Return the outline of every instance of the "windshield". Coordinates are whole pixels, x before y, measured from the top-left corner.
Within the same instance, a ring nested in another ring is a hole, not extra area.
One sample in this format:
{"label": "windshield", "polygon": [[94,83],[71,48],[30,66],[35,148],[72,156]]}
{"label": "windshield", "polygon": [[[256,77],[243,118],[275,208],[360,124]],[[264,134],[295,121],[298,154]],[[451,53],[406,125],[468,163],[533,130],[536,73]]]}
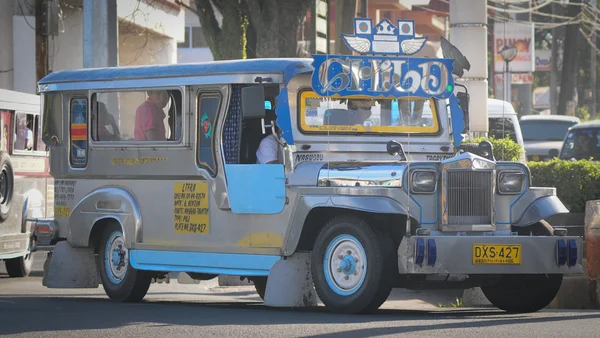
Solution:
{"label": "windshield", "polygon": [[576,160],[592,158],[597,161],[600,157],[600,136],[599,129],[578,129],[570,132],[565,140],[560,157],[562,159],[574,159]]}
{"label": "windshield", "polygon": [[300,127],[304,132],[367,133],[414,133],[431,134],[439,131],[438,117],[435,111],[435,101],[420,98],[382,99],[373,99],[364,97],[348,98],[341,99],[339,98],[321,97],[311,91],[303,91],[300,96]]}
{"label": "windshield", "polygon": [[524,121],[520,121],[521,130],[524,141],[563,141],[569,127],[573,126],[577,122],[565,121],[543,121],[528,120]]}

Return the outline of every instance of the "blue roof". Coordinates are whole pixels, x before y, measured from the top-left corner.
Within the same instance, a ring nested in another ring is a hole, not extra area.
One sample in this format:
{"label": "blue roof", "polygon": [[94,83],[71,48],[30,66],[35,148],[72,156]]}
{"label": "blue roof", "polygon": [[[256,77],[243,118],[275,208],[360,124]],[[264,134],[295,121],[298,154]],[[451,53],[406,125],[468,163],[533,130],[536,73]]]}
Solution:
{"label": "blue roof", "polygon": [[51,73],[40,80],[38,84],[50,84],[64,82],[106,81],[117,80],[165,77],[179,77],[243,73],[283,73],[287,83],[293,75],[298,73],[312,71],[313,58],[273,58],[271,59],[252,59],[219,61],[196,63],[138,66],[95,68],[89,68],[73,70],[64,70]]}

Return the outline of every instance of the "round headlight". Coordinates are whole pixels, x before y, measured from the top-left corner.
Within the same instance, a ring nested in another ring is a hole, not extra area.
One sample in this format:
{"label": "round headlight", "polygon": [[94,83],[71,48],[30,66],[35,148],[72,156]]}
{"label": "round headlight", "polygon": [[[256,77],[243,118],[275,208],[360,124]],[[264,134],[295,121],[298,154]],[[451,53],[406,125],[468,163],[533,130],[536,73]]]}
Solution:
{"label": "round headlight", "polygon": [[524,179],[523,173],[519,172],[500,172],[498,180],[498,189],[500,193],[509,194],[513,194],[521,192]]}
{"label": "round headlight", "polygon": [[432,193],[435,191],[436,183],[436,173],[432,171],[416,171],[412,173],[411,184],[411,193]]}

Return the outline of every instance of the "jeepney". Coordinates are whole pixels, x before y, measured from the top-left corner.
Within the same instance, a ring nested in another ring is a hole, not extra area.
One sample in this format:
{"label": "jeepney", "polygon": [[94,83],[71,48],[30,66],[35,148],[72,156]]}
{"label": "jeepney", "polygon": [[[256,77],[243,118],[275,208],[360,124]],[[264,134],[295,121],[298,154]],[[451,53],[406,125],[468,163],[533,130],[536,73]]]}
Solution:
{"label": "jeepney", "polygon": [[2,131],[0,138],[0,260],[4,261],[6,271],[10,277],[27,277],[30,273],[32,268],[34,252],[36,248],[33,224],[27,220],[32,217],[36,218],[51,217],[53,213],[52,193],[52,178],[49,173],[48,156],[44,144],[41,139],[40,96],[33,94],[19,92],[10,90],[0,89],[0,123]]}
{"label": "jeepney", "polygon": [[[152,282],[176,276],[205,281],[221,274],[248,277],[268,306],[303,306],[316,304],[317,296],[331,312],[360,313],[376,310],[385,302],[392,288],[480,288],[494,306],[514,313],[542,310],[555,297],[564,275],[581,273],[582,239],[550,226],[544,219],[567,211],[552,188],[531,187],[530,171],[524,163],[495,161],[489,142],[465,147],[461,145],[468,109],[468,95],[459,95],[454,82],[454,59],[410,57],[425,41],[396,33],[403,21],[397,27],[385,19],[371,29],[371,19],[357,19],[356,27],[364,33],[344,37],[359,55],[315,55],[308,59],[257,59],[184,64],[58,71],[48,75],[38,83],[43,98],[43,138],[50,150],[50,171],[55,180],[54,217],[35,220],[37,240],[53,248],[46,259],[44,285],[51,288],[102,286],[109,298],[120,301],[140,301]],[[278,163],[258,164],[257,149],[267,136],[276,139]],[[375,34],[396,32],[378,41]],[[160,123],[148,121],[158,115]],[[159,140],[145,140],[158,134]]]}

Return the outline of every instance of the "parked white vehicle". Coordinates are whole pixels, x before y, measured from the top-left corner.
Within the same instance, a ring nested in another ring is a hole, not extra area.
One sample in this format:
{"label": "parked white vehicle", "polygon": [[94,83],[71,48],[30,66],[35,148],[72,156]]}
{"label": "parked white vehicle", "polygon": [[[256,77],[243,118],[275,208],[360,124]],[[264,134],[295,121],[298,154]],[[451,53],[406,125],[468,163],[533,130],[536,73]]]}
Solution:
{"label": "parked white vehicle", "polygon": [[580,123],[580,119],[574,116],[554,115],[524,115],[519,121],[523,131],[523,136],[528,160],[539,161],[548,160],[558,156],[570,127]]}

